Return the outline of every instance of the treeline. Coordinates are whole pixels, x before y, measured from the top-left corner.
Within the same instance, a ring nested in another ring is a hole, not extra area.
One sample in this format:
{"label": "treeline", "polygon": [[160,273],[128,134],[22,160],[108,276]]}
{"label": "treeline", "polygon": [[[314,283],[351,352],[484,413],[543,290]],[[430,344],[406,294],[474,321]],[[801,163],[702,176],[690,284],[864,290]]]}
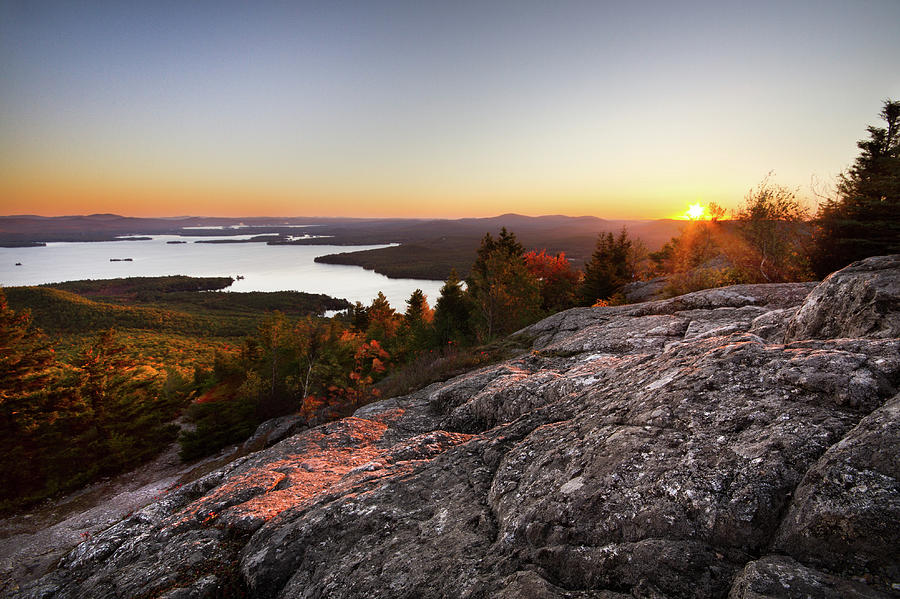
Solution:
{"label": "treeline", "polygon": [[[104,281],[78,281],[35,287],[12,287],[6,289],[7,300],[13,307],[29,309],[36,322],[45,332],[69,334],[107,329],[144,329],[161,333],[218,337],[238,337],[254,333],[261,312],[276,310],[295,315],[320,314],[328,310],[341,310],[350,307],[350,302],[325,295],[290,291],[265,293],[261,292],[199,293],[206,290],[222,288],[209,280],[186,277],[117,279]],[[228,278],[212,280],[228,282]]]}
{"label": "treeline", "polygon": [[195,313],[212,311],[218,319],[223,312],[247,312],[255,314],[265,310],[278,310],[291,314],[320,314],[330,310],[341,310],[349,307],[347,300],[324,295],[295,291],[260,292],[200,293],[206,291],[218,291],[228,287],[235,281],[230,277],[207,277],[165,276],[161,277],[136,277],[102,280],[84,280],[50,284],[41,286],[68,291],[90,299],[124,305],[144,306]]}
{"label": "treeline", "polygon": [[9,302],[17,307],[27,307],[44,330],[54,333],[74,333],[112,328],[145,329],[171,333],[185,333],[223,336],[243,334],[246,329],[229,322],[215,319],[203,315],[191,314],[171,309],[140,306],[118,305],[88,299],[77,294],[49,287],[13,287],[6,290]]}
{"label": "treeline", "polygon": [[178,275],[157,277],[134,277],[114,279],[67,281],[69,282],[49,284],[42,286],[61,289],[87,297],[97,297],[127,299],[158,297],[164,294],[181,291],[211,291],[224,289],[233,284],[234,279],[230,277],[193,277]]}
{"label": "treeline", "polygon": [[473,243],[477,244],[477,237],[441,236],[441,239],[402,244],[393,247],[325,255],[314,258],[318,263],[360,266],[368,270],[373,270],[391,278],[405,278],[439,280],[445,280],[453,270],[465,270],[471,263]]}

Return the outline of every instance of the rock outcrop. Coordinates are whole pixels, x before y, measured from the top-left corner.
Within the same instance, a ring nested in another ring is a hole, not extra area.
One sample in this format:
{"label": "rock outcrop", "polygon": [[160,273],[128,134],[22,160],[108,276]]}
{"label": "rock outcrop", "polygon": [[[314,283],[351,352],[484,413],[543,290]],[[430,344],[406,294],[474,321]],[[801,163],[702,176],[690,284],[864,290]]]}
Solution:
{"label": "rock outcrop", "polygon": [[368,405],[349,418],[296,434],[178,489],[80,545],[49,574],[18,592],[20,597],[366,597],[684,598],[689,597],[890,597],[900,590],[900,410],[899,257],[863,260],[819,284],[736,286],[628,307],[569,309],[519,333],[533,340],[532,352],[408,395]]}

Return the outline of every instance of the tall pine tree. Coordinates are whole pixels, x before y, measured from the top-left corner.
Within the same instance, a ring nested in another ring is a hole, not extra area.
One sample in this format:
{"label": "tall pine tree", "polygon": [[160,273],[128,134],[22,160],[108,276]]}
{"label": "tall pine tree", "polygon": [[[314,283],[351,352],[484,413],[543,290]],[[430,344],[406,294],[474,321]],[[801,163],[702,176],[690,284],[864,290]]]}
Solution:
{"label": "tall pine tree", "polygon": [[839,179],[836,197],[822,206],[818,215],[818,229],[813,264],[816,274],[823,276],[857,260],[876,255],[900,253],[900,102],[887,100],[880,113],[886,127],[867,126],[869,138],[858,142],[860,153],[853,164]]}
{"label": "tall pine tree", "polygon": [[433,324],[437,343],[442,346],[451,342],[458,343],[468,343],[472,338],[472,332],[470,324],[472,309],[473,307],[454,268],[440,291],[440,295],[435,304]]}
{"label": "tall pine tree", "polygon": [[476,335],[481,342],[487,342],[499,336],[508,334],[533,322],[539,317],[541,301],[539,280],[527,269],[524,256],[525,250],[514,234],[503,228],[496,241],[488,233],[483,239],[470,275],[467,280],[468,294],[472,299],[474,307],[473,318]]}

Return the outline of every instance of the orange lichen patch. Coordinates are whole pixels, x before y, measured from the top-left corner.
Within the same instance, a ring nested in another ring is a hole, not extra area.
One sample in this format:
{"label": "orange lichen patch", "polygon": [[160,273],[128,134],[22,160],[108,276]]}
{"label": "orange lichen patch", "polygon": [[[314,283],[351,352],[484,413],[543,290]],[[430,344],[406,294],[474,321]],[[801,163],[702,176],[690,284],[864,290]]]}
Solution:
{"label": "orange lichen patch", "polygon": [[386,456],[389,460],[395,462],[413,460],[425,460],[430,459],[452,447],[467,442],[476,435],[436,430],[416,436],[390,448]]}
{"label": "orange lichen patch", "polygon": [[400,419],[407,410],[400,408],[386,411],[372,416],[371,420],[388,425]]}
{"label": "orange lichen patch", "polygon": [[384,423],[356,418],[347,418],[309,431],[295,437],[293,450],[281,459],[271,461],[229,479],[203,498],[191,504],[181,515],[179,524],[200,521],[204,523],[235,521],[249,519],[267,520],[287,509],[297,507],[320,496],[344,478],[351,470],[377,461],[385,452],[375,446],[388,426]]}
{"label": "orange lichen patch", "polygon": [[[251,530],[288,509],[294,509],[315,501],[327,494],[351,495],[365,489],[362,485],[375,478],[402,475],[413,471],[424,460],[428,460],[454,446],[467,442],[473,435],[443,431],[432,431],[406,440],[385,450],[375,445],[383,436],[388,424],[383,422],[350,417],[309,430],[290,439],[276,458],[230,477],[204,497],[192,503],[176,517],[175,526],[197,526],[240,527],[245,530]],[[385,413],[396,418],[403,412],[398,410],[399,414]]]}

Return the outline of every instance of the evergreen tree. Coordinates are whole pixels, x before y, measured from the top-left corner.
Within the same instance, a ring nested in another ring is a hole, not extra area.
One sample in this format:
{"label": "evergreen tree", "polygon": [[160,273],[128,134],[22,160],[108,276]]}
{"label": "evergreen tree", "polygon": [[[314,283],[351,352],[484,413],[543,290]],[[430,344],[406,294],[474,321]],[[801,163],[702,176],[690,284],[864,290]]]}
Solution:
{"label": "evergreen tree", "polygon": [[451,342],[458,343],[468,343],[472,337],[472,332],[470,324],[472,309],[471,304],[454,269],[441,289],[439,297],[435,304],[433,322],[434,329],[437,343],[442,346]]}
{"label": "evergreen tree", "polygon": [[876,255],[900,253],[900,101],[887,100],[880,113],[886,127],[867,126],[869,138],[858,142],[860,153],[853,164],[839,179],[836,197],[822,206],[817,218],[818,228],[813,264],[816,274],[824,276],[854,261]]}
{"label": "evergreen tree", "polygon": [[375,339],[384,344],[395,337],[399,326],[399,320],[394,309],[390,305],[385,295],[380,291],[366,310],[368,325],[366,331],[366,337],[370,339]]}
{"label": "evergreen tree", "polygon": [[167,414],[163,408],[160,396],[157,392],[156,379],[128,356],[115,331],[110,329],[102,333],[88,345],[76,360],[78,392],[90,414],[90,426],[78,443],[82,446],[83,468],[109,473],[118,471],[125,467],[139,463],[160,449],[158,438],[174,440],[176,427],[167,425],[171,411]]}
{"label": "evergreen tree", "polygon": [[523,246],[512,233],[503,228],[496,242],[488,233],[483,240],[466,287],[474,306],[473,317],[477,336],[483,343],[498,336],[510,333],[533,322],[539,317],[541,300],[539,280],[526,268]]}
{"label": "evergreen tree", "polygon": [[290,405],[284,384],[287,374],[291,369],[289,362],[293,341],[291,328],[284,314],[279,311],[275,311],[265,317],[259,325],[256,337],[257,363],[254,369],[260,380],[259,388],[254,390],[259,419],[270,418],[285,412]]}
{"label": "evergreen tree", "polygon": [[407,301],[407,308],[403,318],[401,331],[403,351],[413,353],[427,349],[430,345],[433,335],[432,324],[434,313],[427,303],[427,299],[421,289],[416,289]]}
{"label": "evergreen tree", "polygon": [[28,310],[17,312],[9,308],[4,293],[0,289],[0,478],[4,481],[0,499],[0,507],[5,500],[20,498],[39,489],[44,483],[45,458],[41,449],[41,438],[54,419],[54,406],[44,389],[51,380],[51,369],[55,363],[54,354],[43,334],[35,328]]}
{"label": "evergreen tree", "polygon": [[368,309],[361,302],[357,301],[348,311],[350,319],[350,323],[354,330],[359,332],[363,332],[367,330],[369,324]]}
{"label": "evergreen tree", "polygon": [[632,273],[629,267],[629,253],[633,244],[627,235],[627,231],[624,226],[617,237],[610,233],[600,234],[590,261],[584,267],[584,278],[579,290],[580,305],[591,306],[599,300],[606,300],[612,296],[626,284],[632,280]]}

